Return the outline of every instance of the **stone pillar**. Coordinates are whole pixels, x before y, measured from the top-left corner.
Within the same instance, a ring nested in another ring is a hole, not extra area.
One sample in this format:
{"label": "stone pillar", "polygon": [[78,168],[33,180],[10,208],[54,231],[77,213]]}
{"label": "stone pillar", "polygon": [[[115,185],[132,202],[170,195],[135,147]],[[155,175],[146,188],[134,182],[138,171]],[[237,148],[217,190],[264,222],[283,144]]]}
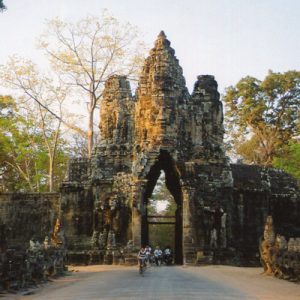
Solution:
{"label": "stone pillar", "polygon": [[184,186],[183,189],[183,263],[194,263],[196,258],[196,251],[194,243],[194,234],[193,229],[191,207],[190,208],[191,202],[191,198],[192,200],[194,195],[195,189],[193,188],[188,186]]}
{"label": "stone pillar", "polygon": [[142,218],[143,202],[142,204],[143,198],[143,186],[145,182],[145,180],[137,180],[134,184],[132,194],[133,192],[132,211],[132,234],[133,244],[134,246],[139,248],[141,245],[141,236]]}
{"label": "stone pillar", "polygon": [[133,208],[132,211],[132,233],[133,243],[135,247],[140,247],[141,243],[141,215],[140,211],[136,208]]}

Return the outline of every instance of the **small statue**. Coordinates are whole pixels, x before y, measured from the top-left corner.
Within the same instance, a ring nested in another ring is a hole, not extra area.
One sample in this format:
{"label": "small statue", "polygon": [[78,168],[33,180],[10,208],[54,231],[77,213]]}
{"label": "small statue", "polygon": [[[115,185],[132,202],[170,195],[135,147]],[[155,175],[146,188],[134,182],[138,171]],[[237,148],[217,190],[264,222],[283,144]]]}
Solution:
{"label": "small statue", "polygon": [[114,244],[113,237],[113,232],[111,230],[108,232],[107,243],[107,249],[112,249],[113,247],[113,242]]}
{"label": "small statue", "polygon": [[295,251],[295,244],[296,242],[294,238],[290,238],[288,242],[288,251]]}
{"label": "small statue", "polygon": [[217,248],[217,231],[214,227],[211,231],[210,238],[210,247],[214,249]]}
{"label": "small statue", "polygon": [[46,236],[43,243],[45,251],[46,249],[47,251],[50,247],[49,241],[49,237],[47,236]]}
{"label": "small statue", "polygon": [[224,212],[221,218],[221,235],[220,233],[221,241],[221,246],[222,248],[226,248],[227,244],[226,233],[226,222],[227,214],[225,213]]}
{"label": "small statue", "polygon": [[102,231],[99,235],[98,241],[99,249],[102,250],[104,249],[106,244],[105,237],[106,236]]}
{"label": "small statue", "polygon": [[98,249],[98,244],[99,246],[98,242],[99,232],[95,230],[94,229],[93,234],[91,240],[91,245],[92,249]]}
{"label": "small statue", "polygon": [[64,239],[63,234],[61,230],[61,224],[59,218],[57,218],[54,228],[53,233],[51,237],[51,245],[52,243],[55,247],[59,247],[63,245],[64,243]]}
{"label": "small statue", "polygon": [[29,242],[29,250],[35,252],[41,250],[41,248],[42,248],[40,243],[36,240],[33,237]]}
{"label": "small statue", "polygon": [[272,216],[268,216],[266,220],[264,231],[264,240],[273,245],[275,241],[275,236],[273,224],[273,220]]}
{"label": "small statue", "polygon": [[276,245],[278,249],[283,250],[283,249],[287,249],[287,242],[284,236],[282,236],[278,234],[276,236],[276,240],[275,245]]}
{"label": "small statue", "polygon": [[260,251],[261,261],[263,265],[264,269],[264,274],[268,274],[269,275],[273,273],[274,272],[273,267],[273,259],[272,261],[275,243],[275,235],[273,225],[273,220],[272,216],[268,216],[266,220],[265,226],[264,229],[263,239],[260,244]]}

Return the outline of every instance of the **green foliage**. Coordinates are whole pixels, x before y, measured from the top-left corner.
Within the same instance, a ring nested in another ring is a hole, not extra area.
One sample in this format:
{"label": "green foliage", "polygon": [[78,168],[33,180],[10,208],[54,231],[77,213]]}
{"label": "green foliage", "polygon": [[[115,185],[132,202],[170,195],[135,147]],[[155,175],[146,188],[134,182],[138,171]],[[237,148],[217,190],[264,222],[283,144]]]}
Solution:
{"label": "green foliage", "polygon": [[[148,215],[167,216],[175,216],[175,212],[177,208],[177,206],[173,197],[170,193],[166,186],[165,181],[165,175],[163,171],[158,180],[152,195],[148,203]],[[149,228],[149,236],[150,244],[154,247],[158,245],[161,247],[171,246],[174,250],[175,232],[175,225],[163,224],[165,225],[157,224],[151,224]],[[169,219],[164,219],[164,221],[174,221],[174,217]],[[155,218],[151,221],[163,221],[159,218]]]}
{"label": "green foliage", "polygon": [[300,184],[300,142],[298,141],[291,141],[288,145],[283,148],[279,156],[274,157],[273,163],[276,168],[278,168],[282,169],[293,176],[297,179],[299,184]]}
{"label": "green foliage", "polygon": [[[45,138],[43,133],[36,121],[36,116],[30,112],[18,108],[17,104],[13,98],[9,96],[0,96],[0,191],[4,192],[11,191],[23,191],[40,192],[48,190],[48,177],[49,159],[48,150],[45,144]],[[58,159],[55,164],[55,167],[58,171],[56,175],[55,182],[56,188],[61,181],[65,173],[67,157],[64,153],[63,143],[60,143],[57,153]]]}
{"label": "green foliage", "polygon": [[286,146],[291,139],[299,134],[299,127],[300,85],[300,72],[296,71],[289,71],[281,74],[270,71],[263,81],[257,79],[249,76],[242,79],[238,82],[236,86],[232,86],[227,89],[223,99],[226,105],[225,121],[230,141],[236,154],[243,157],[246,163],[254,163],[262,165],[272,165],[274,157],[280,155],[282,147]]}

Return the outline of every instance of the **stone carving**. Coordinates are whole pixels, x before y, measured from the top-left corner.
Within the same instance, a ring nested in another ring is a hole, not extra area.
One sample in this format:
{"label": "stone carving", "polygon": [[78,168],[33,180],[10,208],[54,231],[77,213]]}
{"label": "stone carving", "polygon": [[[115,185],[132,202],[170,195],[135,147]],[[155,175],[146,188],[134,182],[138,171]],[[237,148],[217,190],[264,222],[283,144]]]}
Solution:
{"label": "stone carving", "polygon": [[286,240],[284,236],[277,234],[276,237],[276,247],[277,245],[278,249],[283,250],[287,249],[288,246],[286,245],[288,245]]}
{"label": "stone carving", "polygon": [[275,239],[275,235],[273,225],[273,221],[272,216],[268,216],[266,220],[266,221],[264,229],[263,239],[261,243],[260,248],[261,259],[264,269],[264,273],[268,274],[272,274],[273,270],[272,265],[273,265],[272,258],[273,252],[272,254],[272,249],[274,245]]}
{"label": "stone carving", "polygon": [[53,233],[51,237],[51,244],[56,247],[63,247],[65,242],[64,239],[64,235],[61,227],[61,223],[59,218],[57,218],[54,228]]}
{"label": "stone carving", "polygon": [[50,247],[50,243],[49,238],[50,237],[46,236],[43,243],[45,251],[46,249],[47,251]]}
{"label": "stone carving", "polygon": [[214,228],[211,230],[210,241],[210,246],[212,249],[216,249],[217,247],[217,232],[216,228]]}
{"label": "stone carving", "polygon": [[116,245],[115,236],[114,232],[111,229],[108,233],[107,244],[107,249],[114,249]]}
{"label": "stone carving", "polygon": [[99,247],[99,232],[95,230],[93,233],[91,240],[91,245],[92,249],[98,249]]}
{"label": "stone carving", "polygon": [[273,220],[272,216],[268,216],[266,220],[264,231],[264,233],[263,237],[264,241],[270,245],[274,245],[275,239],[275,234],[273,224]]}
{"label": "stone carving", "polygon": [[280,235],[276,235],[276,239],[274,238],[275,234],[273,226],[273,220],[272,216],[268,216],[266,222],[265,226],[263,239],[261,242],[260,247],[261,261],[264,268],[264,274],[273,275],[279,278],[293,280],[300,280],[300,238],[289,238],[288,244],[284,236]]}
{"label": "stone carving", "polygon": [[104,233],[103,232],[99,234],[98,245],[99,245],[99,249],[102,250],[105,248],[106,244],[106,237]]}
{"label": "stone carving", "polygon": [[[198,253],[208,253],[213,249],[215,261],[229,261],[241,265],[258,265],[258,243],[267,211],[272,211],[278,233],[288,238],[297,238],[300,227],[299,219],[300,205],[299,190],[295,181],[290,176],[279,170],[258,167],[254,165],[230,164],[224,149],[223,109],[216,79],[211,75],[199,75],[190,94],[187,88],[182,69],[171,45],[164,32],[161,32],[144,63],[134,97],[127,77],[115,75],[106,81],[100,112],[100,138],[97,142],[91,158],[71,158],[67,177],[57,194],[0,194],[0,216],[4,226],[0,226],[0,251],[5,251],[7,242],[11,241],[21,247],[27,246],[32,235],[41,240],[51,231],[50,224],[60,215],[50,238],[50,246],[56,245],[58,250],[67,243],[69,262],[86,263],[90,261],[87,253],[91,251],[94,261],[112,262],[113,253],[121,253],[121,249],[126,248],[128,241],[132,241],[132,250],[150,241],[147,223],[147,204],[161,171],[166,173],[166,184],[176,203],[176,263],[194,263]],[[264,255],[272,260],[273,249],[282,254],[282,260],[291,259],[290,253],[298,253],[299,240],[289,240],[289,251],[283,239],[276,239],[267,227],[264,239]],[[274,268],[269,264],[266,270]]]}
{"label": "stone carving", "polygon": [[39,241],[34,238],[32,238],[29,242],[29,250],[35,252],[40,251],[42,249],[42,245],[39,242]]}
{"label": "stone carving", "polygon": [[[106,81],[100,112],[100,139],[96,144],[92,157],[86,161],[79,159],[72,161],[69,172],[70,177],[62,186],[62,210],[61,214],[64,218],[64,228],[68,237],[69,249],[74,253],[92,247],[106,251],[104,262],[110,262],[112,253],[120,253],[129,240],[133,241],[134,248],[149,242],[148,220],[147,204],[161,171],[166,173],[166,184],[177,205],[175,220],[176,242],[175,260],[178,264],[183,262],[194,263],[197,257],[197,252],[210,253],[213,249],[215,261],[231,260],[239,264],[246,264],[242,256],[253,259],[253,264],[258,264],[257,253],[259,236],[267,209],[279,210],[282,202],[291,204],[289,218],[290,222],[299,226],[297,214],[300,203],[296,186],[287,176],[282,173],[254,166],[230,165],[225,153],[223,139],[224,132],[223,119],[223,109],[217,82],[213,75],[198,75],[191,94],[187,89],[182,69],[169,40],[162,30],[158,36],[142,68],[135,95],[131,93],[130,84],[126,77],[115,75]],[[265,244],[275,241],[275,236],[266,236]],[[283,179],[285,188],[278,188]]]}
{"label": "stone carving", "polygon": [[221,218],[221,232],[220,236],[221,240],[220,243],[222,248],[226,248],[227,243],[226,228],[226,223],[227,213],[223,213],[222,217]]}

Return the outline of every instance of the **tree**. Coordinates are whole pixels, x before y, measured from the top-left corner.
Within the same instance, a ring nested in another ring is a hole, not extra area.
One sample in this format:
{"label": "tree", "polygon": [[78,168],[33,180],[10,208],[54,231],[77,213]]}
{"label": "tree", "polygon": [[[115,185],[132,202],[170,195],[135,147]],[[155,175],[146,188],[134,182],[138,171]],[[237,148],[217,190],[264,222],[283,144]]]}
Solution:
{"label": "tree", "polygon": [[136,74],[141,64],[141,52],[144,49],[141,44],[137,39],[137,29],[129,24],[121,24],[113,17],[104,11],[101,18],[93,17],[88,17],[76,23],[67,23],[59,19],[50,20],[48,23],[48,30],[40,37],[40,46],[48,55],[55,70],[60,73],[65,83],[71,87],[78,93],[80,91],[85,99],[87,105],[88,117],[88,155],[91,156],[94,138],[94,114],[102,95],[105,81],[111,76],[116,74],[132,76]]}
{"label": "tree", "polygon": [[63,102],[65,101],[67,94],[67,89],[61,85],[59,79],[53,79],[39,72],[35,64],[28,60],[24,60],[16,57],[11,57],[6,65],[1,67],[1,77],[6,85],[7,86],[20,92],[24,101],[17,104],[26,112],[27,117],[31,115],[31,127],[40,129],[38,133],[42,135],[42,140],[47,151],[49,164],[48,169],[48,181],[49,191],[52,192],[54,188],[54,169],[58,146],[61,141],[61,128],[63,116]]}
{"label": "tree", "polygon": [[[37,117],[36,111],[21,108],[13,98],[9,96],[0,96],[0,191],[4,192],[11,191],[23,191],[40,192],[49,190],[49,154],[45,143],[43,131],[40,126],[40,121]],[[55,164],[57,171],[54,178],[56,188],[65,174],[67,159],[67,153],[63,142],[57,145]]]}
{"label": "tree", "polygon": [[[148,215],[157,216],[170,216],[174,217],[176,213],[177,206],[175,201],[173,197],[170,193],[165,183],[165,174],[162,170],[160,177],[158,179],[155,187],[151,197],[149,200],[147,210],[148,208]],[[159,245],[163,247],[168,245],[174,248],[175,234],[175,225],[171,224],[151,224],[149,232],[150,243],[153,245]],[[157,218],[153,218],[152,221],[162,221],[161,219]],[[164,220],[174,221],[174,218]]]}
{"label": "tree", "polygon": [[168,189],[165,182],[165,174],[162,170],[161,174],[158,179],[156,185],[150,198],[149,197],[148,214],[156,215],[169,216],[174,216],[177,206],[175,201]]}
{"label": "tree", "polygon": [[293,176],[297,179],[299,184],[300,184],[300,142],[295,140],[289,142],[289,144],[282,148],[280,155],[281,156],[275,156],[274,158],[273,165],[277,168],[283,169],[285,171]]}
{"label": "tree", "polygon": [[225,120],[230,140],[236,153],[244,158],[247,163],[252,163],[269,166],[273,164],[273,160],[275,156],[280,154],[281,148],[288,144],[290,140],[299,135],[299,127],[300,85],[300,72],[296,71],[289,71],[281,74],[270,71],[266,78],[262,81],[249,76],[240,80],[237,85],[227,88],[223,99],[226,105],[226,109]]}
{"label": "tree", "polygon": [[6,7],[3,2],[3,0],[0,0],[0,11],[2,11],[6,9]]}

